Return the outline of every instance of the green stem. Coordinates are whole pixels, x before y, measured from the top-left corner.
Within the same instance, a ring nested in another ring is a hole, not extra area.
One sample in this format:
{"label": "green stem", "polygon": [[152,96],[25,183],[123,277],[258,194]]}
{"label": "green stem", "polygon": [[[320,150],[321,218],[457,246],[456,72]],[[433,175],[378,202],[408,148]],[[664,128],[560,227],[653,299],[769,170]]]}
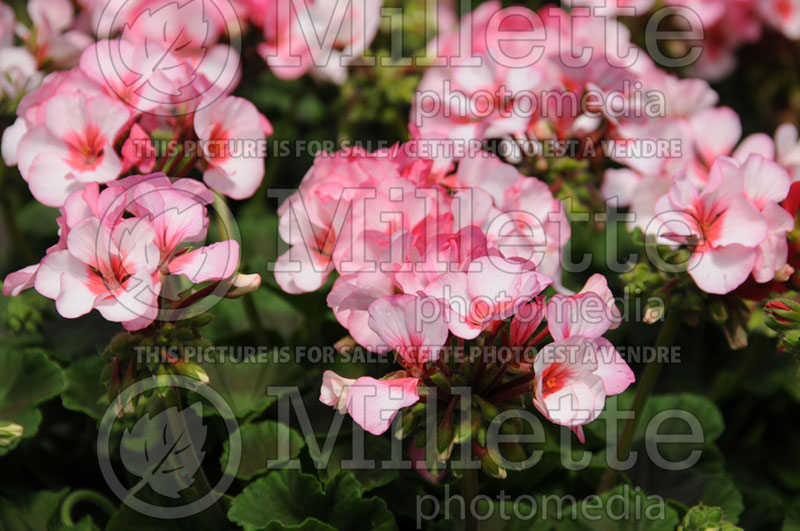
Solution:
{"label": "green stem", "polygon": [[473,503],[479,492],[478,473],[478,469],[465,469],[463,473],[461,481],[462,495],[464,499],[465,509],[465,516],[464,527],[465,531],[478,531],[478,521],[472,511]]}
{"label": "green stem", "polygon": [[242,301],[245,309],[246,314],[254,336],[259,345],[266,345],[267,338],[263,327],[259,311],[251,294],[247,294],[242,297]]}
{"label": "green stem", "polygon": [[35,256],[28,243],[28,241],[22,233],[17,223],[13,200],[9,200],[10,192],[7,188],[6,172],[6,168],[0,161],[0,188],[3,194],[3,199],[0,203],[0,209],[2,212],[2,219],[16,248],[21,254],[26,263],[34,263],[37,261]]}
{"label": "green stem", "polygon": [[[661,370],[661,366],[657,356],[647,364],[639,382],[632,406],[633,416],[627,419],[617,445],[616,452],[618,462],[624,461],[627,457],[646,403],[654,388]],[[663,347],[667,347],[671,345],[676,335],[682,321],[681,313],[672,308],[668,313],[665,321],[660,331],[655,344],[655,348],[657,352]],[[611,489],[616,482],[618,471],[614,468],[609,466],[602,479],[598,491],[602,493]]]}
{"label": "green stem", "polygon": [[94,504],[110,517],[115,513],[116,507],[106,498],[97,492],[89,490],[78,490],[68,495],[64,500],[62,504],[60,513],[62,524],[66,527],[73,527],[75,524],[72,518],[72,509],[77,503],[84,502],[89,502]]}
{"label": "green stem", "polygon": [[[182,411],[182,404],[181,391],[178,387],[173,387],[168,390],[166,395],[163,400],[167,413],[170,428],[176,441],[183,435],[190,436],[190,433],[185,423]],[[186,470],[197,470],[192,488],[200,498],[211,492],[212,488],[204,471],[193,448],[188,451],[181,452],[177,455]],[[221,512],[219,506],[216,502],[213,507],[216,512]],[[224,514],[220,517],[224,519]]]}

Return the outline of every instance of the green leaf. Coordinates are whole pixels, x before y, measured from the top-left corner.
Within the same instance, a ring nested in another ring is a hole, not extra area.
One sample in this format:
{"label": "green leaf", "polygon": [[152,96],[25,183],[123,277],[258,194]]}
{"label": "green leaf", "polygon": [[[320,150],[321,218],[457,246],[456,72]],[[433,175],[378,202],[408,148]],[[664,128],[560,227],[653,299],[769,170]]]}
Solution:
{"label": "green leaf", "polygon": [[362,530],[396,530],[393,516],[383,500],[377,498],[361,499],[362,492],[358,483],[350,473],[341,473],[328,481],[323,489],[316,477],[294,470],[277,470],[252,483],[234,500],[228,515],[229,519],[243,527],[247,531],[265,528],[274,529],[283,529],[290,526],[306,529],[329,529],[319,526],[321,522],[335,529]]}
{"label": "green leaf", "polygon": [[384,500],[377,498],[360,499],[362,493],[360,485],[350,472],[342,472],[326,482],[325,493],[330,510],[327,521],[339,529],[390,531],[397,528],[393,517]]}
{"label": "green leaf", "polygon": [[271,352],[268,360],[261,360],[257,362],[234,363],[227,359],[223,362],[203,363],[202,366],[210,379],[209,384],[230,406],[237,418],[242,418],[249,415],[261,413],[278,399],[278,396],[267,394],[267,388],[271,386],[284,386],[290,383],[297,385],[304,380],[302,370],[298,365],[291,363],[274,364]]}
{"label": "green leaf", "polygon": [[[380,461],[387,461],[391,459],[391,443],[386,438],[371,438],[368,445],[364,449],[364,459],[375,461],[377,466],[362,470],[355,469],[349,471],[359,483],[363,493],[388,484],[399,477],[399,471],[392,469],[380,467]],[[335,445],[326,466],[320,472],[324,479],[329,479],[337,475],[342,469],[342,461],[352,459],[353,447],[352,441],[348,439]]]}
{"label": "green leaf", "polygon": [[217,531],[229,529],[230,524],[225,521],[224,515],[230,504],[230,498],[225,496],[214,505],[200,513],[186,518],[170,520],[160,519],[144,515],[124,505],[112,516],[105,531],[139,531],[143,530],[154,531]]}
{"label": "green leaf", "polygon": [[[650,397],[639,421],[634,440],[644,439],[648,426],[654,420],[658,422],[658,434],[689,434],[686,420],[692,417],[698,421],[701,427],[705,443],[715,442],[724,431],[724,421],[721,413],[715,404],[707,398],[699,395],[686,393],[680,394],[657,395]],[[624,417],[618,413],[630,411],[633,393],[629,392],[607,399],[606,408],[597,421],[587,425],[586,430],[604,441],[606,436],[606,422],[616,421],[619,430],[624,423]],[[667,443],[659,447],[668,447]],[[655,429],[654,424],[650,432]],[[678,444],[684,447],[688,445]]]}
{"label": "green leaf", "polygon": [[[246,424],[240,428],[242,440],[242,455],[240,465],[236,474],[238,478],[249,479],[268,471],[268,461],[279,459],[279,441],[288,437],[289,445],[289,454],[286,460],[295,458],[305,445],[305,440],[297,431],[283,424],[270,420],[255,424]],[[220,460],[223,467],[228,460],[230,441],[226,440],[224,444],[224,450]]]}
{"label": "green leaf", "polygon": [[[479,517],[479,529],[488,529],[494,531],[550,531],[555,527],[552,523],[542,519],[541,503],[542,497],[536,497],[536,506],[525,500],[503,501],[490,501],[485,498],[478,498],[475,514]],[[439,519],[432,522],[430,527],[431,531],[462,531],[464,527],[460,512],[460,507],[457,503],[451,505],[449,513],[441,514]],[[445,512],[445,507],[443,503],[440,507],[440,512]]]}
{"label": "green leaf", "polygon": [[57,492],[50,492],[46,491],[31,493],[22,493],[7,497],[0,497],[0,529],[18,531],[45,531],[49,529],[57,529],[57,523],[60,522],[59,511],[61,503],[68,493],[68,489],[63,489]]}
{"label": "green leaf", "polygon": [[67,382],[66,388],[62,394],[62,402],[65,408],[83,413],[95,419],[100,419],[108,406],[107,393],[101,377],[105,362],[101,356],[97,355],[85,358],[71,364],[64,372]]}
{"label": "green leaf", "polygon": [[322,486],[315,477],[292,470],[281,470],[272,472],[266,476],[252,483],[238,496],[233,501],[228,516],[231,521],[238,524],[248,531],[265,527],[274,522],[289,526],[299,525],[307,518],[313,516],[312,512],[320,509],[325,503]]}
{"label": "green leaf", "polygon": [[796,531],[800,530],[800,498],[796,498],[790,506],[783,523],[782,531]]}
{"label": "green leaf", "polygon": [[680,521],[678,513],[663,500],[647,495],[639,489],[624,485],[598,496],[588,498],[564,510],[560,519],[559,531],[673,531]]}
{"label": "green leaf", "polygon": [[[0,420],[13,422],[23,427],[22,438],[29,438],[35,435],[41,420],[41,415],[35,406],[58,395],[65,386],[65,378],[60,368],[50,360],[43,351],[36,349],[12,350],[0,350]],[[0,456],[17,446],[20,439],[16,439],[8,446],[0,446]]]}

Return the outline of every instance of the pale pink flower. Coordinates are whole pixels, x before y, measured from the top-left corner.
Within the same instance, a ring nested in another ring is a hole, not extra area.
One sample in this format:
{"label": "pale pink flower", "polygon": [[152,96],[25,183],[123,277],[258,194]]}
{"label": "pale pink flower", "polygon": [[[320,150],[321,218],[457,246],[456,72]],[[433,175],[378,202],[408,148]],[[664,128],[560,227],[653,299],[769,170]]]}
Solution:
{"label": "pale pink flower", "polygon": [[27,11],[33,25],[33,30],[23,26],[18,26],[18,31],[22,38],[34,52],[38,64],[49,62],[58,67],[65,68],[74,66],[83,50],[93,42],[92,38],[87,32],[77,28],[77,22],[74,11],[74,6],[70,0],[29,0],[27,4]]}
{"label": "pale pink flower", "polygon": [[272,134],[272,126],[251,102],[241,98],[230,96],[211,104],[202,106],[194,115],[194,129],[203,148],[203,157],[207,165],[203,178],[210,187],[225,195],[238,200],[245,199],[253,195],[262,181],[264,175],[265,137]]}
{"label": "pale pink flower", "polygon": [[418,378],[403,377],[401,372],[391,379],[378,380],[370,377],[361,377],[355,380],[344,378],[330,371],[326,371],[323,376],[320,398],[320,402],[335,408],[341,413],[347,412],[360,427],[374,435],[381,435],[388,429],[397,413],[402,409],[416,403],[420,399],[417,390],[419,382]]}
{"label": "pale pink flower", "polygon": [[745,198],[742,172],[737,161],[720,156],[712,166],[707,183],[699,192],[686,175],[676,179],[668,194],[659,199],[656,205],[656,213],[663,224],[661,236],[666,236],[678,242],[687,242],[696,245],[688,264],[689,273],[699,287],[706,292],[717,294],[729,293],[745,281],[755,265],[757,248],[768,234],[768,222],[762,213]]}
{"label": "pale pink flower", "polygon": [[125,39],[100,40],[85,49],[80,58],[80,70],[107,94],[127,104],[136,112],[161,112],[173,99],[185,101],[190,100],[195,90],[193,85],[196,81],[196,77],[187,63],[166,49],[161,49],[157,43],[151,43],[146,47]]}
{"label": "pale pink flower", "polygon": [[584,287],[578,294],[568,296],[556,294],[548,301],[546,313],[549,331],[554,339],[558,341],[576,335],[594,339],[599,338],[610,329],[618,327],[621,322],[621,314],[614,301],[613,295],[607,285],[607,281],[603,275],[597,274],[591,277]]}
{"label": "pale pink flower", "polygon": [[257,17],[263,25],[265,42],[259,46],[259,52],[276,75],[285,79],[295,79],[309,72],[317,78],[339,84],[347,80],[347,66],[361,57],[374,38],[380,25],[382,0],[358,0],[343,3],[335,0],[292,0],[287,2],[271,1],[264,2],[264,14]]}
{"label": "pale pink flower", "polygon": [[114,149],[114,143],[131,116],[127,106],[103,96],[89,97],[76,93],[60,93],[49,99],[45,105],[44,123],[27,131],[20,140],[17,149],[17,158],[20,171],[37,200],[49,206],[61,206],[70,193],[91,182],[105,183],[117,178],[122,170],[122,164]]}
{"label": "pale pink flower", "polygon": [[7,165],[14,166],[18,164],[17,155],[18,145],[23,136],[30,130],[45,123],[47,102],[55,95],[61,93],[81,93],[88,97],[103,95],[102,88],[92,81],[79,70],[74,69],[66,72],[60,71],[54,72],[46,76],[40,86],[23,96],[17,108],[17,118],[13,125],[9,127],[3,132],[2,141],[2,156]]}
{"label": "pale pink flower", "polygon": [[56,308],[61,315],[68,318],[77,318],[96,308],[108,321],[120,322],[129,330],[137,330],[147,327],[155,318],[158,312],[158,295],[160,288],[158,269],[158,250],[154,243],[154,233],[148,223],[135,219],[124,220],[112,226],[102,224],[97,218],[90,218],[83,221],[71,230],[67,240],[67,250],[53,252],[44,258],[35,279],[35,288],[41,294],[56,301]]}
{"label": "pale pink flower", "polygon": [[508,260],[502,257],[486,256],[474,260],[462,270],[445,273],[432,282],[424,291],[426,295],[439,299],[445,306],[445,319],[452,333],[457,336],[466,339],[474,339],[493,322],[510,318],[525,304],[544,290],[553,280],[535,271],[532,264],[527,262]]}
{"label": "pale pink flower", "polygon": [[388,348],[396,352],[402,365],[412,374],[418,375],[424,362],[436,360],[448,337],[448,329],[439,301],[405,294],[379,298],[370,305],[368,311],[369,315],[368,324]]}
{"label": "pale pink flower", "polygon": [[780,165],[757,154],[752,154],[742,163],[741,168],[745,196],[764,215],[768,223],[768,235],[758,247],[753,272],[754,279],[761,284],[774,279],[779,272],[785,273],[789,255],[787,233],[794,229],[794,216],[779,205],[788,197],[791,184],[791,178],[787,170]]}
{"label": "pale pink flower", "polygon": [[603,338],[590,338],[579,336],[572,336],[562,340],[546,345],[538,354],[534,361],[535,375],[533,405],[547,418],[557,424],[569,427],[584,442],[582,426],[596,419],[603,409],[606,397],[622,393],[634,380],[633,373],[611,344]]}
{"label": "pale pink flower", "polygon": [[777,130],[775,134],[775,143],[776,161],[789,171],[792,177],[793,182],[800,181],[800,141],[798,141],[798,132],[796,126],[787,123],[781,125]]}
{"label": "pale pink flower", "polygon": [[0,49],[0,99],[14,100],[23,94],[38,86],[42,79],[37,67],[35,59],[26,48],[18,47],[6,47]]}
{"label": "pale pink flower", "polygon": [[794,40],[800,39],[800,1],[796,0],[757,0],[754,4],[760,16],[772,27],[780,31],[788,38]]}
{"label": "pale pink flower", "polygon": [[547,185],[538,179],[524,176],[514,166],[504,163],[496,156],[483,154],[461,160],[452,188],[457,189],[453,206],[457,227],[476,225],[484,231],[488,240],[508,258],[516,257],[533,262],[539,271],[560,284],[562,251],[571,234],[571,228],[561,202],[555,198]]}

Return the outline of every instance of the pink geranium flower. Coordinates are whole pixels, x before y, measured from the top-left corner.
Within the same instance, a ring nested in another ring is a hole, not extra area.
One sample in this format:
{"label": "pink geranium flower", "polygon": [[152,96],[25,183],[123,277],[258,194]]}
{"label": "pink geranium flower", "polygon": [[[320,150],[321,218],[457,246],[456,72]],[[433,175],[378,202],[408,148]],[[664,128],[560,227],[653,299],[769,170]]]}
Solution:
{"label": "pink geranium flower", "polygon": [[204,105],[194,114],[194,129],[203,148],[203,157],[207,164],[203,178],[206,183],[216,190],[234,199],[245,199],[253,195],[262,181],[264,174],[264,166],[263,162],[265,147],[263,143],[264,138],[272,134],[272,126],[251,102],[241,98],[230,96],[209,105]]}
{"label": "pink geranium flower", "polygon": [[392,378],[379,380],[369,377],[354,379],[343,378],[331,371],[326,371],[323,376],[320,398],[320,402],[335,408],[342,414],[347,413],[361,428],[374,435],[379,435],[387,431],[397,413],[402,409],[416,403],[419,399],[417,388],[419,379],[400,376]]}
{"label": "pink geranium flower", "polygon": [[125,220],[113,225],[104,224],[96,218],[90,218],[83,221],[70,231],[66,250],[53,252],[43,260],[36,276],[35,287],[38,292],[56,301],[56,308],[61,315],[68,318],[76,318],[96,309],[109,321],[120,322],[130,331],[147,327],[156,317],[158,310],[158,293],[160,289],[158,270],[158,250],[154,242],[154,234],[149,224],[135,219]]}
{"label": "pink geranium flower", "polygon": [[525,304],[544,290],[553,281],[534,270],[532,264],[520,261],[513,261],[500,257],[486,256],[473,261],[463,270],[442,274],[423,291],[428,295],[442,301],[445,306],[447,322],[452,334],[465,339],[474,339],[493,322],[511,317]]}
{"label": "pink geranium flower", "polygon": [[134,176],[114,182],[101,191],[99,183],[91,183],[68,197],[61,209],[59,242],[50,249],[41,263],[11,274],[4,284],[4,295],[16,295],[32,286],[43,295],[56,300],[56,308],[63,317],[76,318],[96,308],[107,320],[122,323],[129,331],[148,327],[158,316],[161,303],[170,299],[174,293],[165,292],[165,280],[172,275],[180,275],[195,284],[226,279],[235,275],[239,261],[239,243],[231,240],[191,248],[205,239],[208,226],[207,206],[213,199],[213,194],[199,182],[187,179],[172,182],[161,173],[148,176]]}
{"label": "pink geranium flower", "polygon": [[356,423],[372,434],[379,435],[386,431],[399,410],[414,404],[419,400],[417,389],[420,379],[425,375],[423,367],[425,363],[436,359],[448,336],[448,330],[441,313],[432,318],[423,310],[424,306],[439,303],[410,295],[398,295],[378,299],[370,305],[368,325],[390,349],[395,351],[405,370],[381,380],[363,376],[356,380],[344,379],[328,370],[324,375],[320,399],[323,403],[335,407],[343,414],[346,410]]}
{"label": "pink geranium flower", "polygon": [[257,49],[275,74],[284,79],[296,79],[308,73],[322,80],[340,84],[347,80],[347,66],[362,55],[374,38],[380,25],[382,0],[358,0],[342,3],[335,0],[290,1],[262,0],[249,0],[254,4],[253,9],[260,12],[254,19],[264,27],[264,41]]}
{"label": "pink geranium flower", "polygon": [[19,142],[17,149],[17,158],[20,171],[37,200],[49,206],[61,206],[69,194],[92,182],[103,183],[117,179],[122,169],[122,164],[114,149],[114,143],[130,118],[130,112],[125,105],[104,96],[87,97],[77,93],[60,93],[47,100],[44,109],[44,123],[26,132]]}
{"label": "pink geranium flower", "polygon": [[634,380],[633,373],[611,344],[603,338],[596,339],[579,336],[572,336],[547,345],[536,356],[533,367],[535,374],[533,404],[545,417],[557,424],[571,428],[583,443],[584,438],[582,426],[596,419],[603,409],[606,397],[622,393]]}
{"label": "pink geranium flower", "polygon": [[744,180],[738,163],[733,159],[719,157],[711,168],[707,184],[699,191],[686,176],[678,177],[668,193],[656,203],[656,213],[664,225],[665,233],[661,234],[681,243],[689,243],[695,248],[688,264],[689,273],[701,289],[709,293],[722,294],[729,293],[745,281],[754,267],[757,255],[756,249],[768,235],[768,220],[744,195]]}

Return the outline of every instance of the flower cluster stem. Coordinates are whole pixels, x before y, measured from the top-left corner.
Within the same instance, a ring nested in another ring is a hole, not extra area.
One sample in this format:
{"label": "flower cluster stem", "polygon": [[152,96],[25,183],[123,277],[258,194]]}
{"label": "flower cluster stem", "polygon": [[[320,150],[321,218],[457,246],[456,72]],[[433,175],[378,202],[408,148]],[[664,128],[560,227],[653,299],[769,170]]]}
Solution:
{"label": "flower cluster stem", "polygon": [[[616,453],[618,462],[624,461],[627,457],[643,412],[648,399],[652,393],[661,370],[661,365],[656,358],[647,364],[638,384],[632,407],[633,416],[626,420],[616,448]],[[682,314],[673,308],[668,313],[665,321],[660,331],[655,344],[656,351],[671,345],[681,324]],[[604,474],[598,489],[600,493],[608,491],[615,485],[618,473],[616,469],[609,466]]]}
{"label": "flower cluster stem", "polygon": [[462,495],[464,499],[465,513],[464,527],[465,531],[478,531],[478,521],[472,511],[474,501],[479,492],[478,469],[465,469],[461,479]]}

